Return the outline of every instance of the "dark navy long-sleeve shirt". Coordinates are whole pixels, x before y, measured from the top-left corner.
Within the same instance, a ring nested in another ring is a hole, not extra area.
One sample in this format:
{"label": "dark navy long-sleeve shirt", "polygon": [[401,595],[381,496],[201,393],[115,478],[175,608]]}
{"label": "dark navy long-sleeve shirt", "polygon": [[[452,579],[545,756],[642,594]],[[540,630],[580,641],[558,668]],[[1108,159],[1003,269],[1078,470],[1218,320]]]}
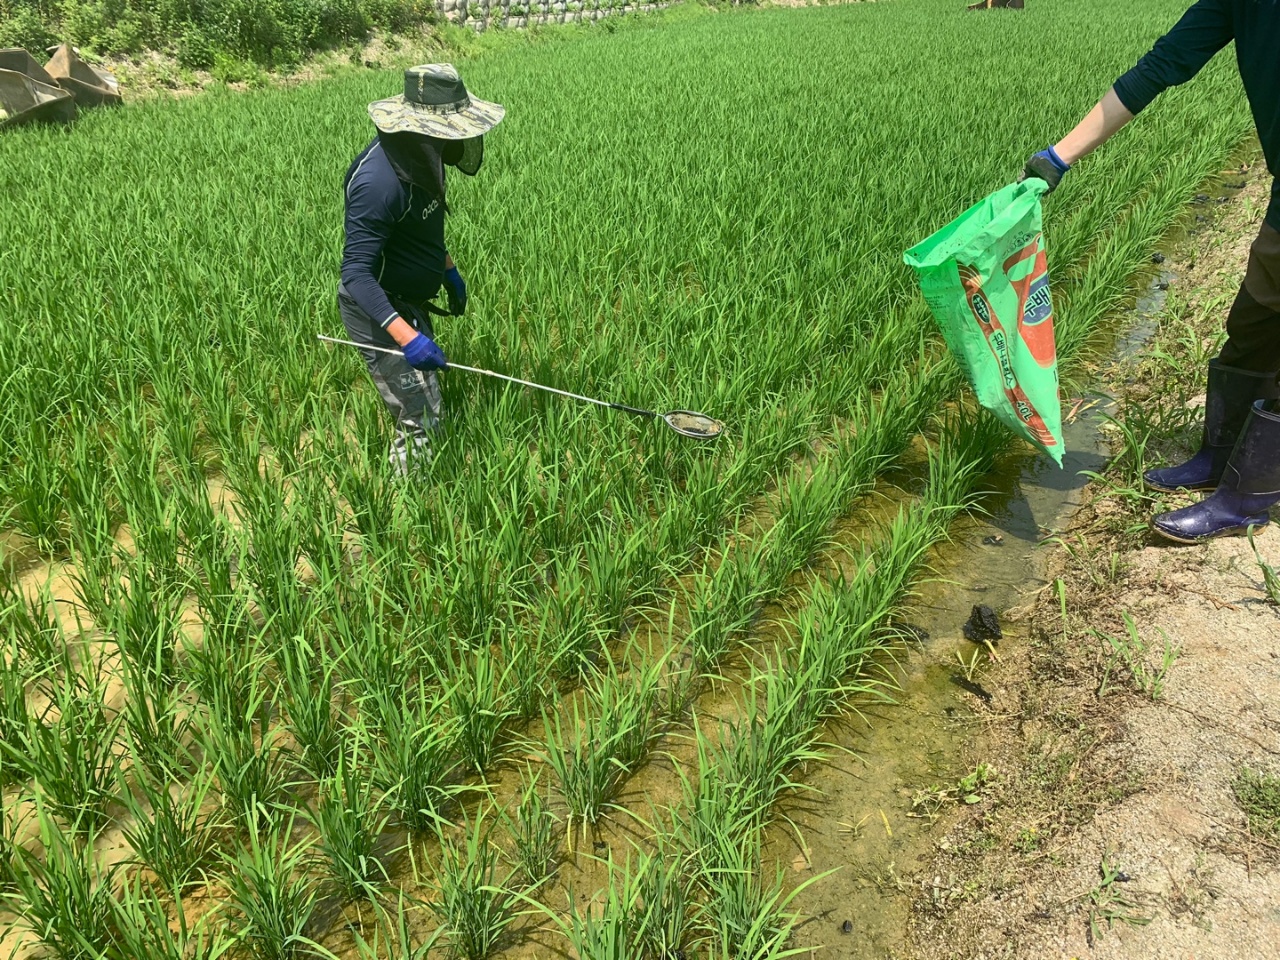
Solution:
{"label": "dark navy long-sleeve shirt", "polygon": [[[1167,88],[1188,81],[1221,49],[1235,39],[1238,65],[1271,175],[1280,175],[1280,0],[1199,0],[1135,67],[1115,82],[1115,92],[1128,111],[1137,114]],[[1280,230],[1280,179],[1274,182],[1266,222]]]}
{"label": "dark navy long-sleeve shirt", "polygon": [[444,203],[424,190],[399,179],[377,138],[352,162],[345,179],[345,243],[341,269],[342,284],[363,310],[384,327],[399,314],[390,302],[389,295],[413,304],[423,303],[438,294],[445,268]]}

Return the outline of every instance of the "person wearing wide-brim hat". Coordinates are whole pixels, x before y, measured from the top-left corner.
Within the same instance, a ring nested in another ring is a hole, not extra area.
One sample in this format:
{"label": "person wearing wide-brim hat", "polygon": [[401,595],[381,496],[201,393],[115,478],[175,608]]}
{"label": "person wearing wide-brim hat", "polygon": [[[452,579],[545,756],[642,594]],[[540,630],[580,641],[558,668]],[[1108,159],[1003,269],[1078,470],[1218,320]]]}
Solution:
{"label": "person wearing wide-brim hat", "polygon": [[392,465],[403,473],[414,459],[430,454],[430,435],[438,428],[442,410],[436,371],[446,368],[446,357],[436,341],[429,315],[447,313],[431,303],[444,286],[450,315],[461,315],[467,303],[467,288],[445,244],[446,166],[474,176],[483,162],[484,135],[503,119],[504,107],[471,96],[451,64],[428,64],[405,70],[403,94],[369,104],[368,111],[378,132],[375,138],[353,161],[345,176],[345,243],[338,294],[339,311],[352,341],[371,346],[399,348],[404,356],[362,350],[375,386],[396,420],[396,436],[391,454]]}

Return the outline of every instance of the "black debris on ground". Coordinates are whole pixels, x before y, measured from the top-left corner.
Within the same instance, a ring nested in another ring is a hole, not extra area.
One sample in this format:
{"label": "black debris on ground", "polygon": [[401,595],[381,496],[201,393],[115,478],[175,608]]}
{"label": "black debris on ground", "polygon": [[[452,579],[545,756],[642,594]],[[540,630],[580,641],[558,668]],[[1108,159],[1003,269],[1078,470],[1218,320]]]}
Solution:
{"label": "black debris on ground", "polygon": [[999,535],[990,535],[983,538],[982,543],[987,546],[1002,546],[1004,542],[1003,536]]}
{"label": "black debris on ground", "polygon": [[990,606],[983,605],[974,605],[969,620],[962,626],[964,636],[971,641],[978,642],[1002,639],[1003,635],[997,616]]}
{"label": "black debris on ground", "polygon": [[892,620],[889,625],[890,629],[902,635],[905,639],[920,643],[927,641],[930,637],[929,632],[924,628],[916,624],[898,620]]}
{"label": "black debris on ground", "polygon": [[1155,264],[1160,264],[1164,263],[1166,259],[1163,253],[1157,252],[1151,255],[1151,262]]}
{"label": "black debris on ground", "polygon": [[977,697],[985,703],[989,705],[993,702],[993,695],[980,684],[958,674],[951,674],[949,680],[956,686]]}

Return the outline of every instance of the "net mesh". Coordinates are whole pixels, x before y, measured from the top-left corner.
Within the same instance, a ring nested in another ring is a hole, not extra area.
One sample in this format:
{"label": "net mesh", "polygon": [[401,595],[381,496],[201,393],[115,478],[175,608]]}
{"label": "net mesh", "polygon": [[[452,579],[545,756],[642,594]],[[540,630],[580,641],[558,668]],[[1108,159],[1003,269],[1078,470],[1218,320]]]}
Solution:
{"label": "net mesh", "polygon": [[704,414],[681,410],[671,412],[663,415],[664,421],[675,431],[685,436],[701,439],[711,439],[720,435],[724,428],[723,423]]}

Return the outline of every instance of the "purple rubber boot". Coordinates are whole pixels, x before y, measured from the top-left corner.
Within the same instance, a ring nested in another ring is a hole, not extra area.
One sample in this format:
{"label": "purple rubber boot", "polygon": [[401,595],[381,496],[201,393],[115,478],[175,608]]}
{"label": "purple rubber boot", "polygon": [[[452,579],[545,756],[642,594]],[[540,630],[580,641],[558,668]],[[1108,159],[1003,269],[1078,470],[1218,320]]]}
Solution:
{"label": "purple rubber boot", "polygon": [[1165,493],[1182,489],[1193,491],[1213,490],[1217,488],[1225,467],[1254,402],[1259,399],[1270,400],[1280,397],[1276,373],[1260,373],[1227,366],[1214,359],[1209,362],[1205,409],[1205,425],[1200,449],[1191,459],[1181,464],[1147,471],[1143,479],[1149,488]]}
{"label": "purple rubber boot", "polygon": [[1280,415],[1265,409],[1269,402],[1260,400],[1255,403],[1223,472],[1222,481],[1214,493],[1198,504],[1152,517],[1151,526],[1157,534],[1179,543],[1198,543],[1216,537],[1247,533],[1250,528],[1265,526],[1269,521],[1269,508],[1280,501]]}

